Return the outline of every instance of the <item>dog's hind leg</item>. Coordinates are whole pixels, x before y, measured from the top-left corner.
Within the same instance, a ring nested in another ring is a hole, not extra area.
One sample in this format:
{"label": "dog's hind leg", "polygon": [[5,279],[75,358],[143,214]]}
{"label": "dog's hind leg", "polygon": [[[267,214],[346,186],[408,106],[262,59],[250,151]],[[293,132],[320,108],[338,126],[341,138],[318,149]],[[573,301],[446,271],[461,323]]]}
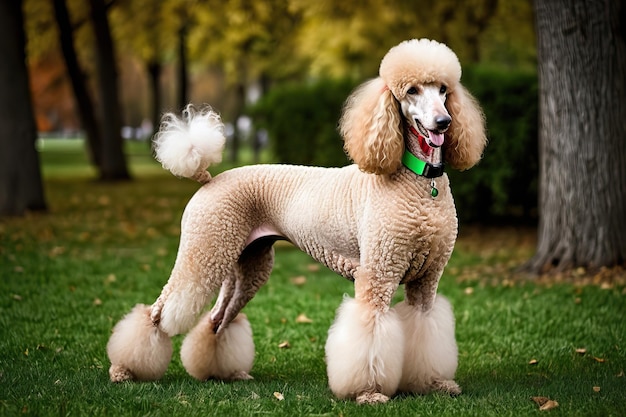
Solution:
{"label": "dog's hind leg", "polygon": [[257,292],[268,280],[272,270],[274,262],[274,252],[273,245],[274,241],[269,239],[254,242],[246,248],[240,257],[238,264],[241,272],[240,279],[237,280],[234,293],[229,302],[223,310],[224,312],[220,326],[217,330],[219,336],[221,329],[227,326],[256,294]]}
{"label": "dog's hind leg", "polygon": [[338,310],[336,319],[329,331],[327,342],[325,346],[328,378],[331,390],[338,398],[353,398],[359,403],[376,403],[385,402],[395,394],[401,379],[404,341],[401,324],[395,310],[388,308],[399,283],[360,267],[354,275],[355,281],[355,299],[346,297]]}
{"label": "dog's hind leg", "polygon": [[198,251],[190,252],[182,243],[171,275],[156,302],[151,306],[138,305],[115,326],[107,345],[107,353],[111,362],[109,373],[112,381],[117,382],[127,380],[155,380],[161,378],[166,371],[172,355],[172,347],[170,337],[188,330],[194,323],[210,297],[221,283],[219,272],[228,272],[228,260],[223,261],[223,266],[215,265],[208,265],[207,257]]}
{"label": "dog's hind leg", "polygon": [[116,324],[107,345],[107,351],[111,364],[109,371],[111,381],[118,382],[129,380],[156,380],[161,378],[166,371],[172,355],[172,344],[169,336],[152,323],[149,306],[137,304],[132,311]]}
{"label": "dog's hind leg", "polygon": [[222,322],[225,312],[235,293],[238,284],[241,280],[242,275],[240,272],[239,268],[235,268],[235,272],[230,276],[224,280],[216,301],[210,312],[209,318],[214,325],[214,331],[217,331]]}
{"label": "dog's hind leg", "polygon": [[234,273],[223,285],[214,308],[202,318],[184,340],[181,349],[181,360],[188,373],[199,380],[214,378],[228,380],[253,378],[249,375],[254,359],[254,345],[251,328],[246,316],[239,312],[268,279],[273,265],[274,254],[271,241],[262,242],[258,241],[249,246],[241,255]]}

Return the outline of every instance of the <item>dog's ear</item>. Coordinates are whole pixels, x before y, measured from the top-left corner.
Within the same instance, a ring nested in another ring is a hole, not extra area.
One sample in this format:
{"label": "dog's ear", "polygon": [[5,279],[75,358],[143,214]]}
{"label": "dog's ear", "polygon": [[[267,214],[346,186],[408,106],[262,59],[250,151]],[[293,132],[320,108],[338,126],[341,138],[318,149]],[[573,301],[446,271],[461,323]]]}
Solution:
{"label": "dog's ear", "polygon": [[339,129],[344,141],[344,147],[349,156],[363,171],[376,174],[390,174],[394,172],[400,167],[402,155],[404,148],[402,120],[399,105],[392,93],[381,78],[375,78],[359,86],[350,96],[345,103],[342,116],[339,125]]}
{"label": "dog's ear", "polygon": [[476,99],[459,83],[453,91],[448,94],[446,101],[446,106],[452,119],[452,122],[446,134],[446,140],[444,146],[445,158],[445,162],[456,169],[463,170],[468,169],[477,164],[480,160],[487,142],[485,130],[485,119],[482,111]]}

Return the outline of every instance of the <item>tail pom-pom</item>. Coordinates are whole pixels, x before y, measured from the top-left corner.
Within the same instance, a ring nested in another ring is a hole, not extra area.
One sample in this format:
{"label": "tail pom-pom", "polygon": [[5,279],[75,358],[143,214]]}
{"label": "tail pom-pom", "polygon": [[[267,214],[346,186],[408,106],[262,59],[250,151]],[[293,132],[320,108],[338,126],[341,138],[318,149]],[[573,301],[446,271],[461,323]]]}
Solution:
{"label": "tail pom-pom", "polygon": [[181,118],[172,113],[166,113],[162,118],[160,129],[154,138],[154,142],[157,160],[167,169],[175,175],[190,178],[198,178],[198,174],[204,172],[212,164],[221,162],[225,142],[224,127],[219,115],[208,106],[197,109],[191,104],[185,108]]}

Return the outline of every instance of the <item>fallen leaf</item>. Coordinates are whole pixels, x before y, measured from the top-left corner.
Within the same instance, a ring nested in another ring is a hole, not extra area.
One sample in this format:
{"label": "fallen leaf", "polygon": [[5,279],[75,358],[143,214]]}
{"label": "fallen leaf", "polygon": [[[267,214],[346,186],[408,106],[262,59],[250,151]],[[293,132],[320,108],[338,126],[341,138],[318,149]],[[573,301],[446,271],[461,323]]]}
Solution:
{"label": "fallen leaf", "polygon": [[22,300],[22,296],[21,296],[17,294],[13,294],[12,297],[13,299],[17,301],[21,301]]}
{"label": "fallen leaf", "polygon": [[308,264],[307,266],[307,270],[310,272],[315,272],[319,271],[320,267],[320,265],[318,264]]}
{"label": "fallen leaf", "polygon": [[464,291],[464,292],[466,295],[470,295],[473,294],[474,290],[472,287],[466,287]]}
{"label": "fallen leaf", "polygon": [[599,386],[595,386],[592,388],[594,392],[600,392],[601,388]]}
{"label": "fallen leaf", "polygon": [[297,277],[292,277],[290,280],[293,285],[300,286],[306,284],[307,280],[308,279],[304,276],[295,276]]}
{"label": "fallen leaf", "polygon": [[286,349],[290,348],[290,345],[288,341],[283,341],[277,346],[281,349]]}
{"label": "fallen leaf", "polygon": [[553,400],[550,400],[546,402],[546,403],[539,407],[539,410],[544,411],[550,410],[558,407],[559,406],[558,402]]}
{"label": "fallen leaf", "polygon": [[614,376],[619,377],[624,377],[625,373],[624,375],[624,370],[622,370],[617,374]]}
{"label": "fallen leaf", "polygon": [[581,355],[586,353],[588,351],[584,348],[577,348],[575,351],[576,353],[581,354]]}
{"label": "fallen leaf", "polygon": [[63,254],[65,252],[65,248],[61,246],[56,246],[50,250],[49,253],[49,257],[56,257]]}
{"label": "fallen leaf", "polygon": [[547,397],[537,396],[539,397],[531,397],[532,400],[539,406],[539,410],[544,411],[545,411],[558,407],[559,403]]}
{"label": "fallen leaf", "polygon": [[279,400],[279,401],[283,401],[284,399],[284,397],[282,393],[278,392],[274,392],[273,394],[275,398]]}
{"label": "fallen leaf", "polygon": [[594,360],[600,363],[606,362],[605,361],[605,359],[604,358],[594,357]]}
{"label": "fallen leaf", "polygon": [[98,298],[95,298],[93,302],[94,307],[95,306],[99,306],[102,305],[102,300]]}
{"label": "fallen leaf", "polygon": [[309,318],[303,313],[299,315],[298,315],[296,319],[295,318],[296,323],[311,323],[314,321]]}
{"label": "fallen leaf", "polygon": [[538,360],[534,359],[532,359],[529,361],[529,365],[534,365],[538,364]]}

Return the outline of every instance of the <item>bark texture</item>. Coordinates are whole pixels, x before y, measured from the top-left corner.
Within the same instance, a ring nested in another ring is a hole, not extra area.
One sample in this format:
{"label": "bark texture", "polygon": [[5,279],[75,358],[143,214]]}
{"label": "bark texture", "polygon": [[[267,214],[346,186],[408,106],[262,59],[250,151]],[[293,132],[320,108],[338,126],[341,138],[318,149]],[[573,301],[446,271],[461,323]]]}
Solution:
{"label": "bark texture", "polygon": [[594,269],[623,263],[626,259],[626,50],[624,28],[626,23],[625,8],[621,0],[535,0],[535,6],[538,46],[538,63],[540,88],[539,119],[540,184],[539,205],[540,215],[537,253],[528,265],[529,270],[540,273],[554,269],[562,270],[581,266]]}
{"label": "bark texture", "polygon": [[23,24],[22,0],[0,0],[0,51],[2,51],[2,63],[0,67],[0,215],[22,215],[28,210],[44,210],[46,206],[37,152],[35,146],[37,138],[37,131],[30,94],[27,69],[25,61],[25,47],[26,41]]}

